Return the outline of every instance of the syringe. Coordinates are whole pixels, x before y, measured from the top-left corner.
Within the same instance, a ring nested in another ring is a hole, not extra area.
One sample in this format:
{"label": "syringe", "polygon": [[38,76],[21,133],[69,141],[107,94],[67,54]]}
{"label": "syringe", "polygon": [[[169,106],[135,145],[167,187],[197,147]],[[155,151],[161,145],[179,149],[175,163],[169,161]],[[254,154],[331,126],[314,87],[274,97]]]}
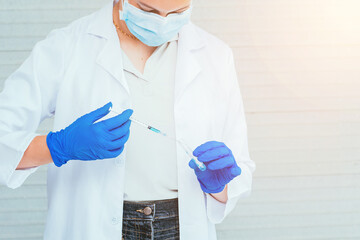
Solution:
{"label": "syringe", "polygon": [[[176,139],[176,138],[166,134],[158,129],[153,127],[138,120],[130,116],[130,120],[152,131],[161,135],[169,138],[179,143],[180,145],[186,153],[196,164],[201,171],[205,171],[206,169],[206,167],[204,163],[199,161],[192,153],[191,148],[187,145],[180,139]],[[114,113],[116,114],[120,114],[111,108],[109,110]]]}

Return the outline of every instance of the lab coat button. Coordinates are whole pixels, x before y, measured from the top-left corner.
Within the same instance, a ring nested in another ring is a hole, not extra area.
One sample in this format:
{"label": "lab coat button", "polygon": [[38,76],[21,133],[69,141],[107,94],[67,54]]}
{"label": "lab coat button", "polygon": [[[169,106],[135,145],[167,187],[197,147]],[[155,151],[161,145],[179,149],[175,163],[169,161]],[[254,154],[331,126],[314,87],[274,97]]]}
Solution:
{"label": "lab coat button", "polygon": [[112,218],[112,223],[115,224],[119,223],[118,222],[118,219],[115,217]]}
{"label": "lab coat button", "polygon": [[149,207],[145,207],[143,212],[144,212],[145,215],[150,215],[152,213],[152,209]]}

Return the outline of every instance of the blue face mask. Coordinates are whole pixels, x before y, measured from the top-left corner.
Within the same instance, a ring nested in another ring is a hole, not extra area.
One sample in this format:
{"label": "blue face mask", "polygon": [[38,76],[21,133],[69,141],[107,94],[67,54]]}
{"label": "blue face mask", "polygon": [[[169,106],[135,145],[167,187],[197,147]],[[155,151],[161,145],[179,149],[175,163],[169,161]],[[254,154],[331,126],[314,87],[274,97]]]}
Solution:
{"label": "blue face mask", "polygon": [[149,46],[159,46],[168,41],[172,39],[179,31],[183,25],[187,24],[190,20],[192,6],[188,9],[183,12],[179,13],[169,14],[168,16],[164,17],[154,13],[144,11],[128,3],[128,0],[124,0],[122,8],[122,12],[120,9],[120,19],[124,20],[130,32],[137,38],[145,44]]}

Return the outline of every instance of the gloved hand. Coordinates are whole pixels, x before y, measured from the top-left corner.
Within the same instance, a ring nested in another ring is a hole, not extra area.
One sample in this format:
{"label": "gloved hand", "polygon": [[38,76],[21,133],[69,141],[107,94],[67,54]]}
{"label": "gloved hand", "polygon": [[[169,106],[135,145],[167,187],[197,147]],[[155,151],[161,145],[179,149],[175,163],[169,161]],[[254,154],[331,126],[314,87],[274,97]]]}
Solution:
{"label": "gloved hand", "polygon": [[50,132],[47,136],[46,141],[52,157],[54,164],[59,167],[64,164],[69,160],[93,160],[118,157],[123,150],[125,142],[129,139],[131,119],[130,121],[129,118],[134,111],[130,109],[125,110],[123,113],[111,118],[95,123],[94,122],[108,114],[112,103],[110,102],[104,106],[84,115],[80,117],[69,126],[57,132]]}
{"label": "gloved hand", "polygon": [[241,175],[241,168],[237,166],[236,162],[233,155],[231,151],[224,143],[215,141],[209,141],[199,146],[193,151],[193,155],[197,157],[199,161],[203,162],[207,167],[205,171],[201,171],[197,166],[194,160],[190,160],[189,165],[194,170],[202,190],[207,193],[216,193],[221,192],[230,181],[237,176]]}

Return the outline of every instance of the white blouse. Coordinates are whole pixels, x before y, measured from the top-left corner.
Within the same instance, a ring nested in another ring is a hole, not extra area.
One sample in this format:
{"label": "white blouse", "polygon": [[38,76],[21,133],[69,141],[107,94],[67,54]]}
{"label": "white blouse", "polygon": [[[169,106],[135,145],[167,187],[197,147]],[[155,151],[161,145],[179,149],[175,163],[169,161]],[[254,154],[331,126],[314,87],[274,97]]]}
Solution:
{"label": "white blouse", "polygon": [[[156,200],[173,198],[177,198],[177,188],[176,144],[173,140],[153,132],[133,122],[130,128],[130,136],[127,144],[127,153],[125,167],[125,185],[124,200]],[[152,126],[172,136],[175,136],[174,113],[174,86],[178,36],[176,36],[168,42],[158,47],[149,58],[146,63],[143,74],[138,70],[134,66],[123,50],[122,53],[125,78],[128,84],[134,111],[132,116],[136,119]]]}

